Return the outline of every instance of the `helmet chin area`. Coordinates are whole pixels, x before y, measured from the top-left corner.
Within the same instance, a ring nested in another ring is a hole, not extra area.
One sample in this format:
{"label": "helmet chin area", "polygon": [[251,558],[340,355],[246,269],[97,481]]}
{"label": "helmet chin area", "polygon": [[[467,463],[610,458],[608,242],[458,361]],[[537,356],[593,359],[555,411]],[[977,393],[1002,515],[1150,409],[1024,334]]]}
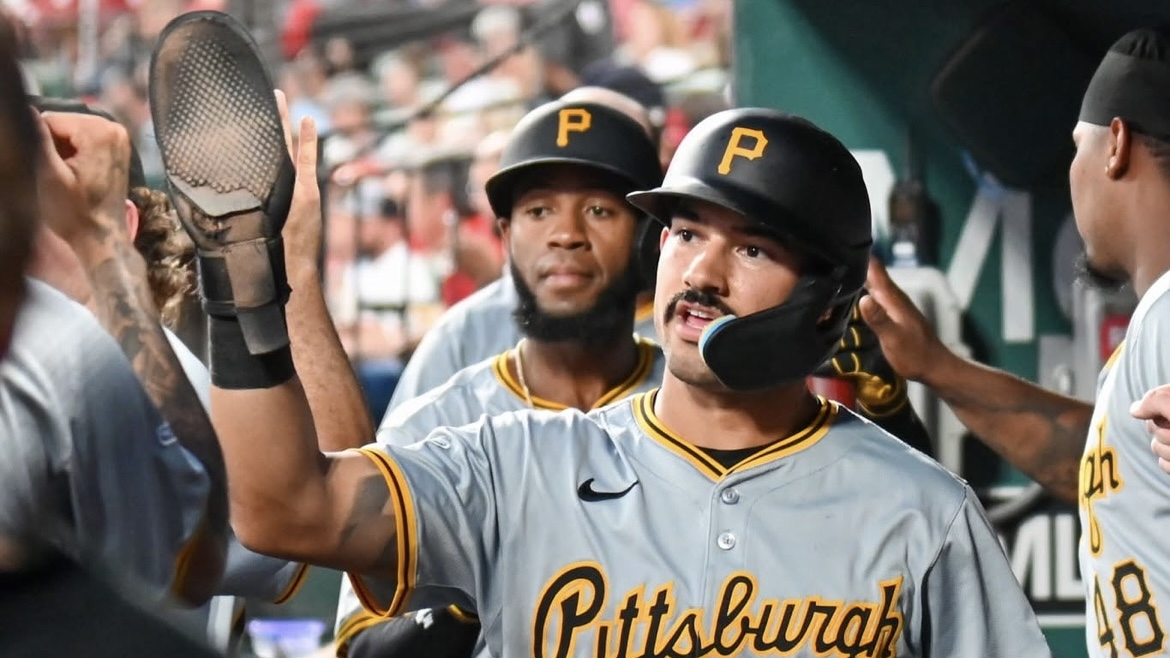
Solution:
{"label": "helmet chin area", "polygon": [[[716,335],[729,323],[737,319],[739,317],[731,313],[718,317],[709,323],[700,336],[698,346],[705,363],[706,363],[706,347],[712,337]],[[709,368],[711,364],[707,364]]]}
{"label": "helmet chin area", "polygon": [[839,300],[840,284],[823,278],[805,277],[791,298],[781,305],[742,317],[725,315],[711,322],[699,338],[699,349],[705,364],[724,385],[733,390],[744,391],[765,389],[800,380],[812,373],[834,350],[843,333],[849,313],[838,313],[830,323],[822,321],[826,310],[853,300]]}

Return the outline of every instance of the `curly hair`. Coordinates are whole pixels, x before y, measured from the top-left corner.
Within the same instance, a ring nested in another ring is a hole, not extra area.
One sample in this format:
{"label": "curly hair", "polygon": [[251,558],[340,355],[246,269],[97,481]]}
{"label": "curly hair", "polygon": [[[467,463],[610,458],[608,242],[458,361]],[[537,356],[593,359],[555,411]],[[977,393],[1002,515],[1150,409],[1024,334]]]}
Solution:
{"label": "curly hair", "polygon": [[144,187],[131,188],[129,198],[138,209],[139,223],[134,245],[146,262],[148,283],[162,320],[168,327],[175,328],[179,323],[183,304],[194,289],[194,245],[180,224],[177,215],[165,193]]}

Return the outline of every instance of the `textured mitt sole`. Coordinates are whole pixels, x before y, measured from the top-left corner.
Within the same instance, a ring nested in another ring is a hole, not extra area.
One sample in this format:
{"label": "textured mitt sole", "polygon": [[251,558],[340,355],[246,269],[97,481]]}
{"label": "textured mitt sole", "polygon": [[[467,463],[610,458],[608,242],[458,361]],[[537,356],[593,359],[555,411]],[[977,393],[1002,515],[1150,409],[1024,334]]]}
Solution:
{"label": "textured mitt sole", "polygon": [[202,11],[185,14],[172,21],[160,36],[152,57],[150,77],[150,101],[155,132],[169,183],[202,214],[215,219],[259,209],[270,217],[287,215],[295,173],[287,151],[272,81],[252,37],[233,18],[220,12]]}

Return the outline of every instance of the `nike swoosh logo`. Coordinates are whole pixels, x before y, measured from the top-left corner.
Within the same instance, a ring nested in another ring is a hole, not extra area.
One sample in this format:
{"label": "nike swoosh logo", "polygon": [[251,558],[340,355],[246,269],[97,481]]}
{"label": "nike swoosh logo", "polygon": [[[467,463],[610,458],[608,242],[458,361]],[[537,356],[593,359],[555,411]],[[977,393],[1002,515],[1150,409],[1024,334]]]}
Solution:
{"label": "nike swoosh logo", "polygon": [[621,498],[630,492],[633,488],[639,484],[637,480],[624,490],[614,492],[598,491],[593,489],[592,485],[595,479],[591,478],[582,483],[578,488],[577,493],[581,500],[588,502],[593,502]]}

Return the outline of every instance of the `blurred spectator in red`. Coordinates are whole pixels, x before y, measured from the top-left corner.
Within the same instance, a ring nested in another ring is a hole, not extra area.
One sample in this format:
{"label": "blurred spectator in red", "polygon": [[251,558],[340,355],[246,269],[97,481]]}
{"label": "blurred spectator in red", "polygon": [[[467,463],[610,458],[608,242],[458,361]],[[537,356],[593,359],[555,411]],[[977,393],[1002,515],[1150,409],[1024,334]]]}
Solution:
{"label": "blurred spectator in red", "polygon": [[[418,164],[413,174],[407,201],[407,225],[412,249],[427,259],[436,278],[440,283],[442,300],[446,307],[469,295],[483,285],[498,277],[502,271],[502,248],[493,228],[494,217],[485,218],[474,210],[468,189],[472,161],[465,155],[437,154]],[[498,160],[498,152],[487,151],[480,154],[483,160]]]}
{"label": "blurred spectator in red", "polygon": [[360,205],[355,222],[357,260],[347,269],[335,312],[340,337],[350,355],[363,360],[396,360],[408,347],[414,334],[422,334],[413,326],[412,309],[418,305],[433,305],[439,300],[438,288],[426,261],[408,247],[402,209],[396,200],[386,197],[378,178],[366,178],[357,188],[354,197]]}
{"label": "blurred spectator in red", "polygon": [[488,202],[485,190],[485,181],[499,169],[499,160],[511,131],[496,131],[481,140],[476,149],[468,171],[466,193],[466,214],[461,218],[455,238],[454,257],[455,271],[443,282],[443,302],[450,306],[502,275],[505,253],[498,229],[497,220]]}
{"label": "blurred spectator in red", "polygon": [[283,55],[286,60],[293,60],[308,45],[313,24],[321,12],[321,8],[317,0],[292,0],[285,12],[285,19],[281,32],[281,43]]}

